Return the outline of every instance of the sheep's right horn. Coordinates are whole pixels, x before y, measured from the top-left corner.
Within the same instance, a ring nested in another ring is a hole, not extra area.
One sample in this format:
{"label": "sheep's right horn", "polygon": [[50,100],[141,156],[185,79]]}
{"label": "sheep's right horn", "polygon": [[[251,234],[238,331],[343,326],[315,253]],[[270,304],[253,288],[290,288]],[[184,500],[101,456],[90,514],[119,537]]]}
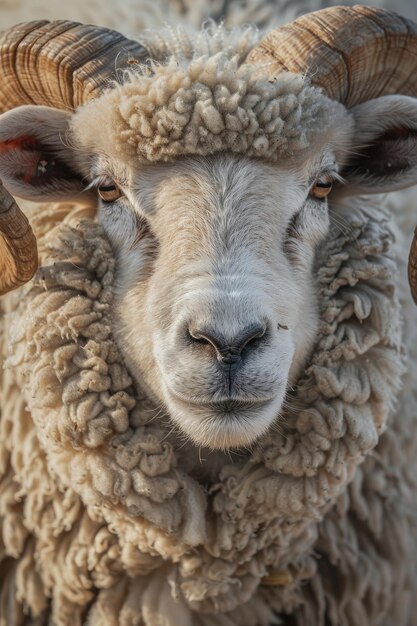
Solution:
{"label": "sheep's right horn", "polygon": [[0,296],[30,280],[36,271],[38,264],[36,238],[27,219],[0,181]]}
{"label": "sheep's right horn", "polygon": [[25,104],[45,105],[67,110],[74,110],[83,103],[96,97],[116,78],[118,72],[128,68],[131,64],[143,62],[148,56],[147,51],[139,43],[126,38],[118,32],[106,28],[84,25],[68,21],[37,21],[20,24],[5,31],[0,36],[0,112]]}
{"label": "sheep's right horn", "polygon": [[[24,104],[45,105],[67,110],[71,110],[96,97],[107,87],[112,79],[117,79],[117,72],[126,69],[133,63],[143,62],[148,56],[147,51],[139,44],[112,30],[65,21],[39,21],[20,24],[0,34],[0,113]],[[0,183],[0,294],[4,294],[31,279],[37,268],[37,251],[36,240],[28,221],[4,187]]]}

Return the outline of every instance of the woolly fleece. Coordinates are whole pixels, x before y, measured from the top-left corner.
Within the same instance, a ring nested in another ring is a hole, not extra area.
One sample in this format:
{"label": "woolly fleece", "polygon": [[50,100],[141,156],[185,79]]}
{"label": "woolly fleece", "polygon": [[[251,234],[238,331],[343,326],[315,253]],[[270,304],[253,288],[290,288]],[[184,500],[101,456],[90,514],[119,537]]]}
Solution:
{"label": "woolly fleece", "polygon": [[181,29],[167,31],[161,35],[145,35],[139,39],[150,52],[154,62],[127,73],[102,96],[81,108],[74,117],[72,124],[74,137],[83,147],[115,157],[126,163],[133,159],[144,162],[167,161],[186,155],[207,155],[225,151],[274,161],[305,156],[307,151],[318,150],[331,139],[341,148],[350,135],[351,120],[344,106],[327,98],[319,88],[312,87],[306,78],[288,73],[274,77],[268,76],[268,67],[245,64],[246,56],[259,40],[259,33],[253,28],[227,30],[210,23],[197,37],[190,37]]}
{"label": "woolly fleece", "polygon": [[[166,441],[163,427],[153,419],[152,407],[132,380],[114,343],[110,313],[114,258],[101,228],[90,220],[79,223],[79,209],[51,229],[69,209],[64,207],[33,216],[38,233],[42,266],[33,285],[5,299],[9,312],[2,325],[10,352],[3,381],[0,463],[0,494],[2,525],[0,620],[9,626],[52,623],[57,626],[216,625],[264,626],[275,623],[274,613],[291,613],[297,625],[379,624],[380,615],[395,616],[395,625],[407,625],[407,595],[412,575],[409,553],[415,553],[411,499],[416,474],[406,467],[416,440],[410,421],[393,409],[402,370],[397,300],[394,296],[392,236],[379,211],[366,208],[347,211],[348,229],[334,229],[323,251],[317,274],[321,300],[321,331],[316,350],[278,431],[267,436],[243,462],[225,465],[209,489],[184,471],[184,453]],[[264,587],[262,577],[275,571],[285,572],[286,585]],[[360,465],[379,440],[376,452]]]}
{"label": "woolly fleece", "polygon": [[[398,304],[394,285],[398,278],[392,254],[392,235],[384,215],[367,201],[344,210],[339,206],[337,221],[343,220],[343,230],[334,226],[317,264],[322,324],[315,353],[281,423],[281,431],[267,435],[250,456],[225,466],[211,485],[201,484],[184,470],[184,452],[167,441],[165,429],[153,418],[155,410],[127,372],[114,340],[111,308],[114,261],[110,246],[91,212],[63,205],[29,209],[39,240],[42,267],[34,283],[1,300],[5,313],[0,325],[0,346],[7,364],[0,383],[2,418],[0,424],[0,626],[266,626],[275,622],[290,626],[411,626],[415,592],[417,441],[410,366],[402,393],[398,393],[403,370]],[[199,114],[197,83],[188,83],[189,108],[178,112],[179,92],[194,62],[182,47],[182,61],[167,78],[168,94],[153,116],[146,107],[155,95],[145,73],[134,72],[126,85],[104,95],[102,99],[128,94],[125,106],[89,139],[108,151],[115,127],[126,132],[120,150],[147,160],[172,158],[169,150],[175,141],[179,150],[217,149],[218,127]],[[212,68],[205,79],[202,47],[196,74],[209,98],[203,101],[205,113],[214,104],[222,110],[223,139],[231,151],[241,150],[226,122],[227,111],[209,81],[229,89],[233,67],[237,67],[234,119],[240,121],[239,107],[249,112],[249,123],[241,128],[248,149],[252,150],[261,133],[265,152],[256,155],[274,159],[276,148],[294,156],[313,138],[309,105],[309,84],[285,75],[282,84],[261,82],[252,69],[246,77],[239,57],[213,50],[227,71],[227,82]],[[260,92],[271,97],[271,104],[289,126],[264,131],[267,123],[255,101]],[[147,142],[145,155],[137,151],[143,127],[156,121],[167,127],[167,140],[156,146]],[[286,130],[297,116],[308,123],[293,139]],[[266,587],[263,577],[277,571],[284,584]],[[187,131],[196,118],[196,128],[208,131],[192,143]],[[249,98],[238,84],[245,77],[253,87]],[[317,93],[324,121],[329,100]],[[282,109],[297,94],[296,102],[288,116]],[[102,19],[116,19],[113,3]],[[148,38],[147,44],[156,46],[164,57],[163,45]],[[162,82],[166,67],[154,68]],[[329,118],[339,116],[336,104]]]}

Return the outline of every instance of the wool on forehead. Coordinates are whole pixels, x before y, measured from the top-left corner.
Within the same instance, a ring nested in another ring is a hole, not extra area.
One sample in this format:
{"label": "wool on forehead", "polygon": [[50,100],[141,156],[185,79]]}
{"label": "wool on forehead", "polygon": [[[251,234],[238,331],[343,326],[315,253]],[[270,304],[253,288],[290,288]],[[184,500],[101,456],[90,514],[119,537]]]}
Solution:
{"label": "wool on forehead", "polygon": [[82,107],[74,117],[72,129],[76,139],[81,145],[127,162],[135,158],[142,162],[170,161],[180,156],[193,155],[207,155],[225,151],[276,161],[283,158],[302,157],[313,147],[318,148],[329,141],[345,142],[351,127],[350,117],[343,105],[330,99],[318,88],[311,85],[306,77],[284,72],[275,77],[268,76],[268,67],[245,64],[247,54],[257,41],[257,35],[250,29],[219,35],[219,31],[201,33],[195,40],[171,33],[172,55],[164,38],[162,43],[156,38],[147,42],[152,54],[158,61],[149,66],[142,66],[125,74],[122,84],[116,83],[98,99]]}

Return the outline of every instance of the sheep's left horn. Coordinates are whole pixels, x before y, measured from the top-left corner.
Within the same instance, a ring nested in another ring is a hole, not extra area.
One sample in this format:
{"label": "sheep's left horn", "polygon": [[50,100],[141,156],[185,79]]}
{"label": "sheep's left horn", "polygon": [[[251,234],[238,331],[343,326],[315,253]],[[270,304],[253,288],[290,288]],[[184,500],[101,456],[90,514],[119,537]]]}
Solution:
{"label": "sheep's left horn", "polygon": [[349,108],[362,102],[387,94],[417,95],[417,25],[393,12],[378,8],[357,5],[353,7],[340,6],[324,9],[302,16],[293,22],[271,31],[247,57],[247,62],[267,64],[268,74],[275,75],[285,71],[306,75],[312,84],[321,87],[330,98],[340,101]]}
{"label": "sheep's left horn", "polygon": [[[353,7],[332,7],[305,15],[292,22],[269,33],[247,57],[247,62],[265,65],[268,74],[274,76],[284,71],[288,71],[307,76],[311,84],[321,87],[329,97],[344,104],[349,108],[360,103],[385,95],[394,94],[417,96],[417,25],[393,12],[378,8],[357,5]],[[417,304],[417,237],[415,234],[410,253],[408,271],[410,286],[413,297]]]}
{"label": "sheep's left horn", "polygon": [[416,226],[413,239],[410,250],[408,264],[408,277],[411,291],[414,302],[417,304],[417,228]]}
{"label": "sheep's left horn", "polygon": [[0,181],[0,296],[27,282],[32,278],[38,266],[37,246],[35,236],[27,219]]}

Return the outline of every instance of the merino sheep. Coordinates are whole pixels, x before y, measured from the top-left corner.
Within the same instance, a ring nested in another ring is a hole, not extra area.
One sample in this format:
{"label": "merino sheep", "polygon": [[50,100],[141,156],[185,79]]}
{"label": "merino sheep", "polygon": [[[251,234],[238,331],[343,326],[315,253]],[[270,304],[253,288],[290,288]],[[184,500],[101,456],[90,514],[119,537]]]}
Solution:
{"label": "merino sheep", "polygon": [[[137,43],[107,29],[64,22],[28,22],[5,31],[0,47],[4,86],[0,94],[0,122],[0,176],[13,195],[50,204],[24,205],[34,231],[4,187],[0,222],[4,237],[0,286],[5,295],[1,334],[6,366],[1,380],[0,465],[0,624],[148,626],[389,625],[410,626],[416,578],[415,394],[411,394],[402,333],[392,229],[386,207],[376,195],[417,183],[417,104],[414,81],[417,26],[387,10],[334,7],[311,14],[261,37],[253,27],[228,29],[210,24],[194,37],[181,30],[145,33]],[[416,295],[414,250],[410,266],[411,287]]]}

